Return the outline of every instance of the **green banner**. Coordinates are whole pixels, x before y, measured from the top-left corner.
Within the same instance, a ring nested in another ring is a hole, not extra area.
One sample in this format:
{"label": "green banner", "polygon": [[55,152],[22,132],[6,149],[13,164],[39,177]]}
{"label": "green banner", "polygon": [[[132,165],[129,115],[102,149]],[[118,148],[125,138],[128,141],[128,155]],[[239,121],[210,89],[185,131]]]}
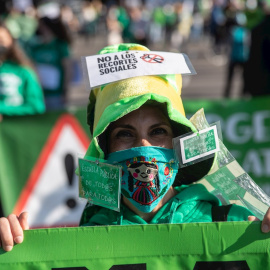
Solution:
{"label": "green banner", "polygon": [[14,247],[12,251],[7,253],[0,249],[0,270],[48,270],[52,269],[111,270],[153,270],[166,269],[175,270],[183,269],[188,270],[197,269],[249,269],[253,270],[270,268],[269,252],[270,248],[270,234],[262,234],[260,228],[260,222],[225,222],[219,223],[170,224],[166,225],[107,226],[74,228],[42,229],[25,231],[25,239],[23,243]]}

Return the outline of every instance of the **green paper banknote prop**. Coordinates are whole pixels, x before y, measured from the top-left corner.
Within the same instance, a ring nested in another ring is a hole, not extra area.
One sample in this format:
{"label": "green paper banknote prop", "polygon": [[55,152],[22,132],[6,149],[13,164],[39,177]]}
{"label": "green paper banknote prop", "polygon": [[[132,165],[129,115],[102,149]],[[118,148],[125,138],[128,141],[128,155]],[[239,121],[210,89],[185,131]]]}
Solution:
{"label": "green paper banknote prop", "polygon": [[[245,207],[252,211],[259,219],[263,219],[265,213],[270,205],[270,200],[268,196],[252,179],[243,169],[220,140],[219,145],[220,150],[216,154],[216,161],[212,169],[204,178],[197,182],[204,185],[209,191],[219,198],[224,205],[230,204],[234,203]],[[203,109],[200,109],[190,120],[199,131],[204,130],[209,128],[209,125],[205,117]]]}
{"label": "green paper banknote prop", "polygon": [[[184,164],[192,161],[209,155],[215,153],[220,150],[219,149],[219,143],[217,135],[217,131],[216,126],[211,127],[198,132],[197,134],[190,135],[181,139],[180,138],[181,152],[182,158]],[[198,146],[199,144],[199,147],[194,147],[195,145]]]}
{"label": "green paper banknote prop", "polygon": [[219,122],[213,124],[209,127],[198,131],[197,133],[191,132],[180,136],[173,139],[173,144],[175,155],[179,162],[179,166],[180,168],[188,166],[202,161],[210,158],[214,157],[216,152],[220,151],[219,141],[222,140],[222,136],[220,124]]}

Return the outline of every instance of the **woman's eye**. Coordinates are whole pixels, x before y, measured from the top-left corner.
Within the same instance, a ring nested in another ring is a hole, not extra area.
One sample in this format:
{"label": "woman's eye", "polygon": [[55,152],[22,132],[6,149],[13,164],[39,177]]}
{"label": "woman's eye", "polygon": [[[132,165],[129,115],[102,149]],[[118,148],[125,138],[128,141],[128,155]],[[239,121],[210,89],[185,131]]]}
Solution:
{"label": "woman's eye", "polygon": [[117,139],[118,138],[125,137],[132,137],[132,133],[128,131],[124,130],[120,131],[116,134]]}
{"label": "woman's eye", "polygon": [[167,131],[163,128],[157,128],[155,129],[151,132],[153,136],[154,135],[160,135],[167,134]]}

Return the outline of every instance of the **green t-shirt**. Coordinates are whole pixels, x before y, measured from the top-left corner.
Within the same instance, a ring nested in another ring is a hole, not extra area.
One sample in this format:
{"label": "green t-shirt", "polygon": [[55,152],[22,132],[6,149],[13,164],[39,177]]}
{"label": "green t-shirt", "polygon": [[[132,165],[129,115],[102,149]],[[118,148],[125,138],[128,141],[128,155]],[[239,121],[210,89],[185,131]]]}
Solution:
{"label": "green t-shirt", "polygon": [[68,43],[57,39],[55,39],[48,43],[44,43],[37,38],[32,40],[29,44],[30,57],[31,57],[36,66],[37,72],[39,76],[40,81],[43,88],[45,97],[48,96],[59,96],[63,93],[64,71],[62,61],[70,56],[69,46]]}
{"label": "green t-shirt", "polygon": [[36,114],[45,112],[45,107],[43,95],[42,90],[39,83],[37,78],[34,72],[28,68],[21,66],[11,62],[4,62],[0,67],[0,114],[7,115],[17,115]]}

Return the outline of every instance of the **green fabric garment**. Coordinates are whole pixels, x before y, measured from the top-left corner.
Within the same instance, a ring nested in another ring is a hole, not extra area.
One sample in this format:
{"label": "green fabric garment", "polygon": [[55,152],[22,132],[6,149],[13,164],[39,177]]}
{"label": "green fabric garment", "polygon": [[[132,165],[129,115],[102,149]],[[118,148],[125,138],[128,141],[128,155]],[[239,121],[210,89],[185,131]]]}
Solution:
{"label": "green fabric garment", "polygon": [[64,71],[62,61],[70,56],[70,51],[68,43],[57,39],[55,39],[48,43],[43,42],[37,38],[35,38],[29,42],[29,48],[30,56],[36,66],[44,92],[45,97],[48,96],[61,96],[64,90],[63,88],[64,78]]}
{"label": "green fabric garment", "polygon": [[39,83],[37,78],[34,72],[28,68],[21,66],[11,62],[4,62],[0,67],[0,114],[7,115],[17,115],[36,114],[45,112],[45,107],[43,95],[42,90]]}
{"label": "green fabric garment", "polygon": [[[90,206],[84,210],[84,214],[81,220],[81,226],[110,225],[125,225],[148,224],[159,224],[168,223],[172,224],[181,223],[206,222],[212,222],[212,206],[221,204],[217,197],[208,192],[204,186],[200,184],[193,184],[195,185],[187,186],[175,187],[178,194],[170,200],[160,209],[149,223],[144,220],[133,212],[129,208],[122,204],[120,213],[108,209],[95,206]],[[249,210],[243,207],[235,205],[232,205],[228,215],[228,221],[243,221],[248,220],[248,216],[253,215]]]}

